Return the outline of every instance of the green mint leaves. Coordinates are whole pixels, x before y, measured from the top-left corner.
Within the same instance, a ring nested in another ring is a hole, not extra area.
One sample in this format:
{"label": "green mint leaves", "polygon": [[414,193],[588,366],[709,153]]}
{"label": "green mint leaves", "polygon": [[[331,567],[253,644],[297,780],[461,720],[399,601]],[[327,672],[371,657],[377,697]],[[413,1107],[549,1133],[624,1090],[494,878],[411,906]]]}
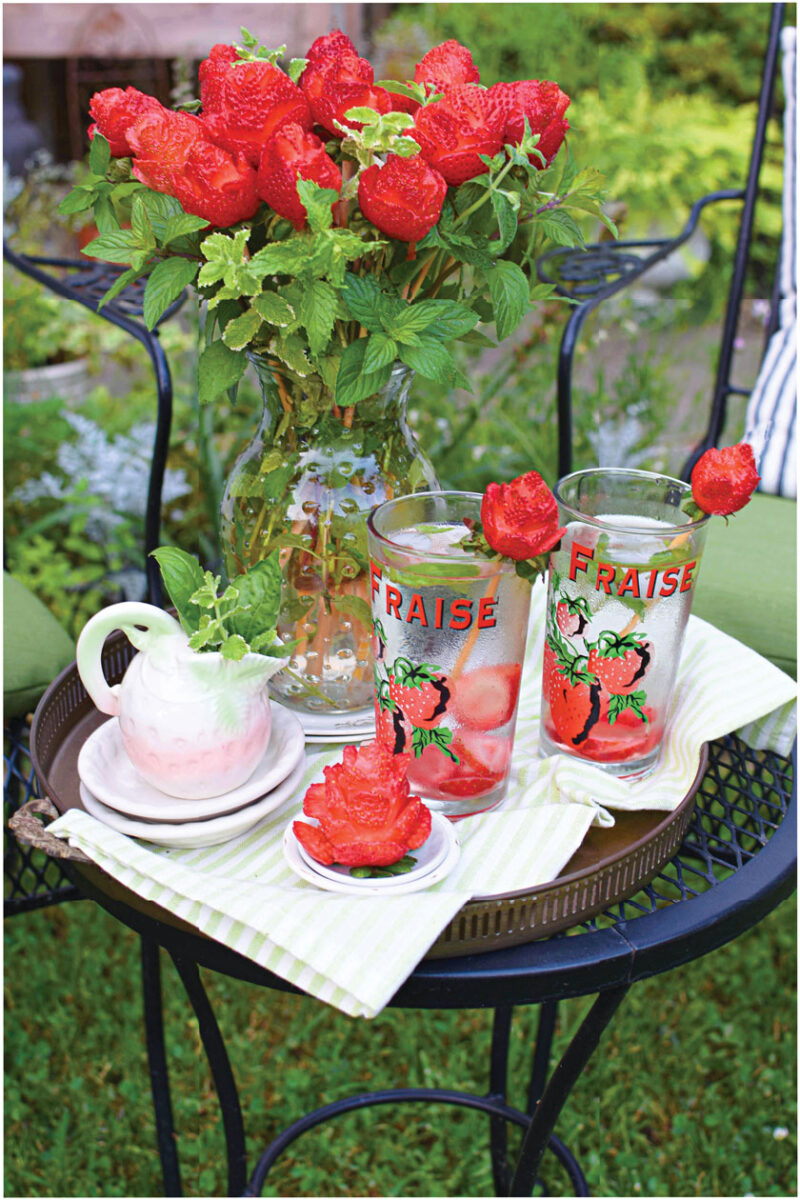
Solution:
{"label": "green mint leaves", "polygon": [[349,314],[369,335],[351,342],[342,353],[336,383],[336,403],[345,406],[354,404],[377,392],[389,379],[394,364],[398,359],[427,379],[470,387],[445,344],[471,331],[478,322],[478,314],[466,305],[452,300],[424,300],[413,303],[383,290],[374,275],[356,276],[348,272],[341,291]]}
{"label": "green mint leaves", "polygon": [[196,558],[177,548],[164,546],[152,552],[158,563],[165,589],[175,607],[192,649],[198,651],[217,651],[227,658],[238,662],[248,653],[257,653],[272,657],[285,657],[291,653],[291,647],[276,643],[276,629],[281,591],[281,573],[277,551],[223,588],[220,577],[202,569]]}

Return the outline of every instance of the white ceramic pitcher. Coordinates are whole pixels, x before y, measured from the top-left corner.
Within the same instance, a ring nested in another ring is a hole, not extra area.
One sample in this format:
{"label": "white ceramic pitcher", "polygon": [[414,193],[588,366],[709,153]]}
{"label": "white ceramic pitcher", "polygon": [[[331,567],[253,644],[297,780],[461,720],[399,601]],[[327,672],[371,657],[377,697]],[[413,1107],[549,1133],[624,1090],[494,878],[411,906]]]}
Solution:
{"label": "white ceramic pitcher", "polygon": [[[118,718],[125,748],[132,762],[144,779],[168,795],[189,799],[200,799],[221,795],[244,783],[264,756],[270,737],[270,714],[267,681],[286,661],[248,652],[239,662],[224,659],[219,652],[193,651],[181,626],[166,612],[148,603],[124,602],[105,609],[89,620],[77,641],[77,667],[85,688],[99,710]],[[101,654],[105,638],[116,629],[122,630],[139,652],[130,663],[121,684],[109,686],[102,671]]]}

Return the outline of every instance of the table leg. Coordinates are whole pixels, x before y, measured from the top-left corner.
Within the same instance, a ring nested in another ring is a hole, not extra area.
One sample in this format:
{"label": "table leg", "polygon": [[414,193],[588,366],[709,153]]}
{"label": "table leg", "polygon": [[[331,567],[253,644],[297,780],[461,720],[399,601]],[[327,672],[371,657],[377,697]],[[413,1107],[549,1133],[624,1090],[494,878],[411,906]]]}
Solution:
{"label": "table leg", "polygon": [[144,1015],[147,1051],[156,1124],[157,1139],[163,1175],[165,1197],[182,1196],[179,1163],[175,1138],[164,1037],[159,949],[158,945],[141,935],[141,959]]}
{"label": "table leg", "polygon": [[551,1137],[558,1116],[572,1088],[587,1064],[603,1033],[627,992],[629,983],[600,993],[555,1069],[538,1101],[529,1126],[525,1134],[510,1188],[510,1194],[516,1196],[531,1195],[543,1154]]}
{"label": "table leg", "polygon": [[201,980],[196,963],[170,952],[175,966],[198,1020],[199,1031],[211,1071],[220,1104],[226,1141],[228,1168],[228,1196],[243,1196],[247,1180],[244,1126],[237,1088],[220,1030]]}
{"label": "table leg", "polygon": [[[513,1006],[498,1006],[494,1009],[490,1057],[489,1098],[505,1102],[507,1095],[508,1056]],[[507,1123],[503,1116],[492,1116],[490,1120],[490,1149],[495,1196],[507,1195],[510,1181],[508,1154]]]}

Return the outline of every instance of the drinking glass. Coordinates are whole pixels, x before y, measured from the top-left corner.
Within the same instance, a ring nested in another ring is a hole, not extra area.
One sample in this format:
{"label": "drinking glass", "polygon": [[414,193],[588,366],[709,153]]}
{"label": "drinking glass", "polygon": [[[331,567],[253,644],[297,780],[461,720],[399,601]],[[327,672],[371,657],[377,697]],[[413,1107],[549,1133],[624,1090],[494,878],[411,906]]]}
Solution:
{"label": "drinking glass", "polygon": [[411,753],[408,782],[432,809],[455,819],[496,807],[505,794],[512,750],[530,603],[530,584],[518,577],[512,563],[483,558],[457,544],[469,534],[465,521],[479,519],[481,494],[461,492],[429,492],[397,498],[378,506],[368,519],[375,672],[377,734],[397,753]]}
{"label": "drinking glass", "polygon": [[637,470],[599,468],[569,474],[554,489],[565,535],[550,559],[544,653],[540,745],[543,755],[562,752],[588,760],[613,775],[640,779],[654,769],[663,739],[684,635],[706,535],[708,517],[692,520],[681,508],[692,492],[689,485],[670,477]]}

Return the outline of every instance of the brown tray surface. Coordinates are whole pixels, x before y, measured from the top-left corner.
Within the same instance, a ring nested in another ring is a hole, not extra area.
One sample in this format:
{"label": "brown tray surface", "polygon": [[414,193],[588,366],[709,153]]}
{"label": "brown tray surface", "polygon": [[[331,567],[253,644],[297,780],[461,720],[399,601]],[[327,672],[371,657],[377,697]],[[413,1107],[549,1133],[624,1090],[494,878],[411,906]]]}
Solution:
{"label": "brown tray surface", "polygon": [[[696,792],[706,768],[707,751],[704,746],[698,772],[686,796],[674,812],[617,812],[613,828],[591,827],[582,844],[555,880],[526,892],[505,893],[468,902],[434,942],[427,957],[438,958],[484,952],[545,937],[574,926],[643,888],[679,849],[694,809]],[[52,683],[36,710],[31,737],[32,760],[44,792],[61,814],[74,807],[81,808],[77,762],[81,747],[94,730],[108,718],[96,710],[85,691],[73,663]],[[97,867],[82,864],[75,868],[86,874],[101,891],[154,918],[203,936],[200,930],[126,888]],[[107,640],[103,660],[109,683],[119,682],[134,651],[122,633]]]}

